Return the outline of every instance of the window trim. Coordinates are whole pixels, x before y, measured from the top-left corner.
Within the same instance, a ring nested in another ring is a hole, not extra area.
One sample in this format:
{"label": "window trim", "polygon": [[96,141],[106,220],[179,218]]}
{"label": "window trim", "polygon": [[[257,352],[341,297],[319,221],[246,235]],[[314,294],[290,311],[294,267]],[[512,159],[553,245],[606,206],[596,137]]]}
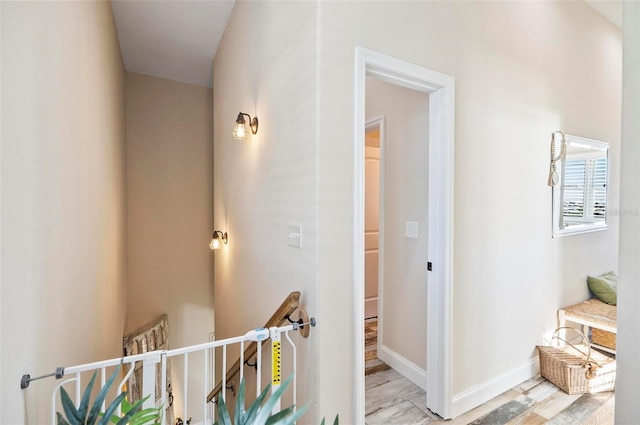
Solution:
{"label": "window trim", "polygon": [[[552,234],[553,238],[571,235],[607,230],[608,225],[609,185],[610,163],[608,143],[570,135],[565,135],[567,146],[583,147],[591,149],[591,153],[578,154],[571,157],[573,158],[588,158],[594,161],[603,157],[607,160],[605,173],[605,203],[604,220],[595,222],[591,221],[567,226],[564,225],[563,207],[564,191],[564,179],[566,168],[566,158],[563,158],[558,165],[561,171],[560,176],[560,180],[557,185],[553,186],[552,195]],[[595,177],[595,166],[592,171],[585,170],[585,179],[590,175]],[[587,182],[585,181],[585,195],[583,199],[589,195]]]}

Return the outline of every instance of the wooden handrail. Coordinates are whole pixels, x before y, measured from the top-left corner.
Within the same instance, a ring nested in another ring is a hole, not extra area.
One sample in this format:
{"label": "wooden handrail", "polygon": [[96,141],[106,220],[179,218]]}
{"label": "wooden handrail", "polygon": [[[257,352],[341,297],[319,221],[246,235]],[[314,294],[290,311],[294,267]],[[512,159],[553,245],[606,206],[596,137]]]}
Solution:
{"label": "wooden handrail", "polygon": [[[295,291],[290,293],[280,306],[274,313],[264,326],[264,328],[277,327],[281,326],[288,321],[288,317],[299,307],[300,292]],[[227,381],[231,381],[239,373],[241,365],[240,362],[240,355],[237,360],[227,371]],[[252,342],[245,347],[244,355],[244,359],[247,360],[257,354],[257,342]],[[222,379],[209,394],[207,397],[207,402],[211,402],[222,390]]]}

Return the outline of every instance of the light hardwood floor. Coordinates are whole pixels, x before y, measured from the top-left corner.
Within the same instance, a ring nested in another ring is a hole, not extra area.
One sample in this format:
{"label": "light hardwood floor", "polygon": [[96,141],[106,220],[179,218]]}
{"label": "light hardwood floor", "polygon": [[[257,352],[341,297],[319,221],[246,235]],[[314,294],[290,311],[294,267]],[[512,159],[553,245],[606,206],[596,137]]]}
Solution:
{"label": "light hardwood floor", "polygon": [[426,409],[426,393],[393,369],[381,367],[379,359],[375,366],[379,368],[365,377],[366,394],[365,411],[367,425],[387,424],[392,425],[420,425],[425,424],[458,425],[538,425],[542,424],[563,425],[614,425],[614,392],[591,394],[568,395],[541,377],[537,377],[527,381],[453,420],[444,421]]}

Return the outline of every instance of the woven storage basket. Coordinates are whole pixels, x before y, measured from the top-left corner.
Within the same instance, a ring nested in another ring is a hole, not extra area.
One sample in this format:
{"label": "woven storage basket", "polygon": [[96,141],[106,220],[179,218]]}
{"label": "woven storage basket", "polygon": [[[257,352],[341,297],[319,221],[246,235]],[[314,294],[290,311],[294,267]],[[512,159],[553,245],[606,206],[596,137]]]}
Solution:
{"label": "woven storage basket", "polygon": [[[596,352],[592,352],[586,338],[578,329],[568,328],[579,333],[587,344],[586,346],[577,346],[570,344],[563,346],[537,346],[540,364],[540,372],[543,377],[569,394],[594,393],[614,390],[615,385],[616,365],[615,360]],[[556,335],[560,328],[554,333],[554,338],[566,342]]]}
{"label": "woven storage basket", "polygon": [[611,332],[606,331],[596,328],[592,328],[591,333],[591,338],[593,343],[614,350],[616,349],[616,334]]}

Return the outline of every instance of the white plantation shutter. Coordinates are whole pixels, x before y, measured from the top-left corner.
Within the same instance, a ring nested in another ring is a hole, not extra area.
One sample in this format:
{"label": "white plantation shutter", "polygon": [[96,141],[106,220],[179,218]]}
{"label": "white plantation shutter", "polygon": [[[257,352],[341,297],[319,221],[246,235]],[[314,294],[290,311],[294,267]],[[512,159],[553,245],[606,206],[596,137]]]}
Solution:
{"label": "white plantation shutter", "polygon": [[566,161],[563,188],[563,222],[583,222],[587,223],[604,220],[606,212],[606,187],[607,165],[606,157],[591,157],[587,158],[574,159]]}
{"label": "white plantation shutter", "polygon": [[591,196],[593,208],[593,217],[599,219],[604,219],[606,212],[606,187],[607,165],[607,161],[605,157],[592,160],[593,166],[592,179],[590,187],[591,187]]}
{"label": "white plantation shutter", "polygon": [[564,182],[564,195],[563,199],[564,207],[564,217],[569,219],[584,218],[585,210],[585,202],[587,161],[585,160],[571,160],[566,163]]}

